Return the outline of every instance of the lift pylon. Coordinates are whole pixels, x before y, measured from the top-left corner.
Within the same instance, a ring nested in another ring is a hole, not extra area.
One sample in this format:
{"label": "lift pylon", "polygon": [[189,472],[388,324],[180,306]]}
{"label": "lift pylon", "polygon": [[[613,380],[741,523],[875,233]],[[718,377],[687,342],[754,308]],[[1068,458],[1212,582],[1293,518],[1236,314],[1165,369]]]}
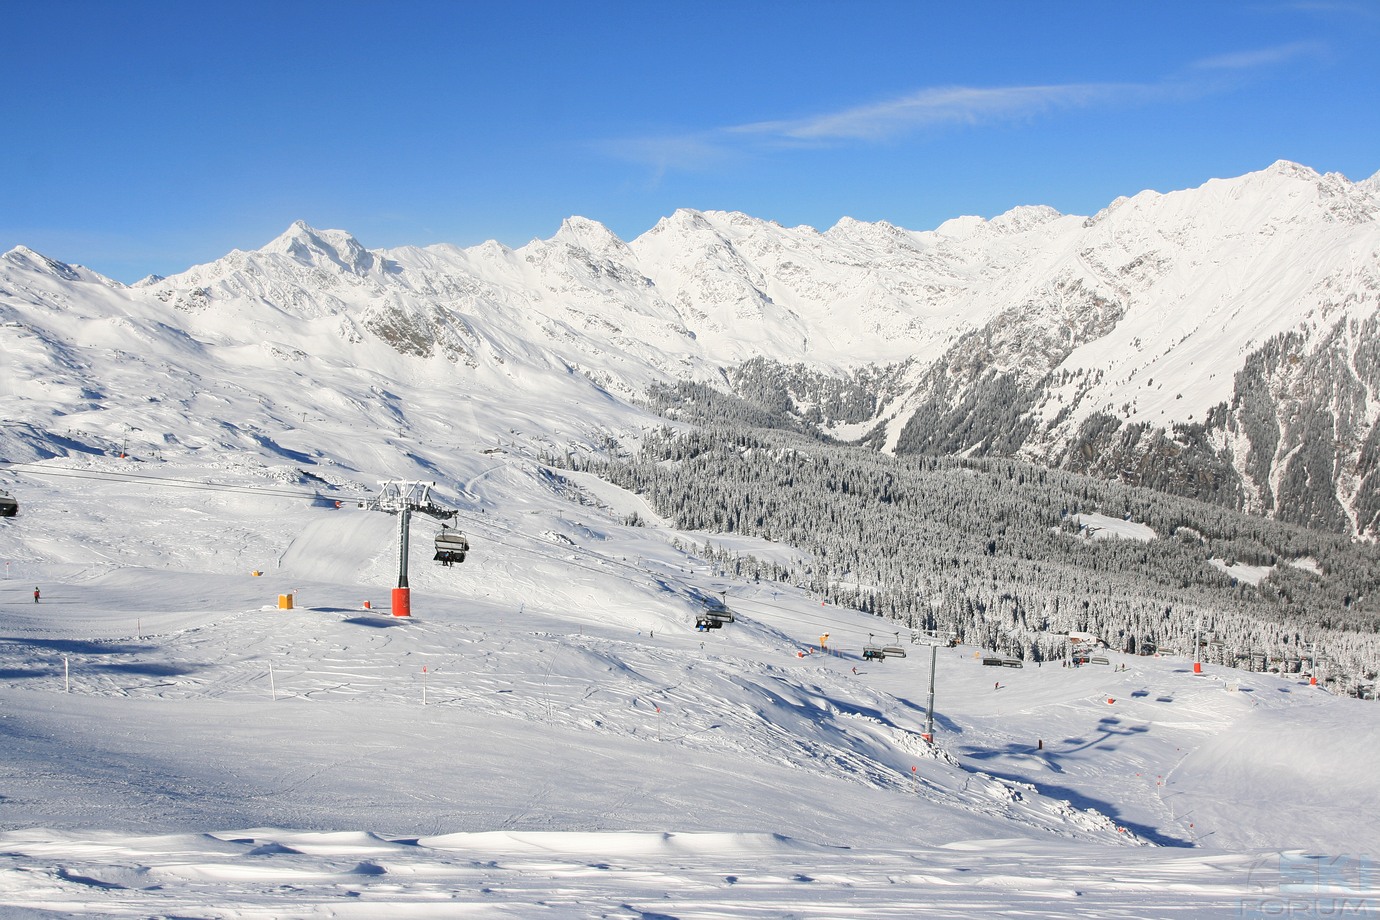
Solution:
{"label": "lift pylon", "polygon": [[374,499],[360,503],[360,507],[397,515],[399,521],[398,584],[392,591],[392,614],[396,617],[410,617],[410,587],[408,582],[409,528],[412,511],[418,511],[438,519],[445,520],[455,517],[458,511],[446,508],[433,501],[431,492],[434,483],[394,480],[379,482],[379,495]]}
{"label": "lift pylon", "polygon": [[931,663],[926,722],[926,731],[921,735],[926,742],[933,743],[934,733],[934,714],[937,652],[940,645],[949,645],[948,641],[940,638],[937,632],[929,631],[923,634],[915,634],[912,640],[919,644],[928,645],[931,649]]}

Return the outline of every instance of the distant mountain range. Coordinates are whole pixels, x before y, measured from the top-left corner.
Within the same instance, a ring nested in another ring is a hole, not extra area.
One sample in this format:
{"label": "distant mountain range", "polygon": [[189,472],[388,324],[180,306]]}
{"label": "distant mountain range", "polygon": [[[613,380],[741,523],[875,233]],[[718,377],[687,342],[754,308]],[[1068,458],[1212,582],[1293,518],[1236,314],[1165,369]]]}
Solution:
{"label": "distant mountain range", "polygon": [[[1171,193],[1141,192],[1087,218],[1026,206],[989,220],[963,216],[924,233],[848,219],[823,232],[725,212],[678,211],[629,243],[594,221],[572,216],[552,238],[522,246],[366,248],[346,232],[296,224],[265,247],[129,286],[19,247],[0,257],[0,400],[5,416],[0,458],[23,460],[135,442],[159,451],[224,446],[308,456],[311,451],[279,444],[284,428],[334,424],[456,440],[458,399],[483,399],[514,407],[511,432],[468,432],[471,439],[526,432],[554,438],[639,423],[638,401],[652,388],[686,380],[731,394],[773,416],[888,452],[1005,456],[1137,483],[1365,538],[1380,536],[1380,174],[1359,182],[1281,161],[1260,172]],[[358,458],[314,458],[361,469]]]}

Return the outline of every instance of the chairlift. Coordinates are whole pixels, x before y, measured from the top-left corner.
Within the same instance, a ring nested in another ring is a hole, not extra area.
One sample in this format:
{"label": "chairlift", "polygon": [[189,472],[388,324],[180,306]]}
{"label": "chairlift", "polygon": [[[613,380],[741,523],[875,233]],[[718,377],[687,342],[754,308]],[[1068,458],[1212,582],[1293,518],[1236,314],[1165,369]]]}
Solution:
{"label": "chairlift", "polygon": [[725,609],[721,610],[707,609],[696,616],[696,629],[703,631],[709,629],[720,629],[727,623],[734,622],[734,617],[731,611]]}
{"label": "chairlift", "polygon": [[869,634],[868,643],[863,647],[862,656],[864,660],[883,660],[888,656],[885,649],[874,644],[872,634]]}
{"label": "chairlift", "polygon": [[696,628],[701,630],[722,628],[724,624],[735,622],[735,615],[722,599],[704,598],[704,608],[696,617]]}
{"label": "chairlift", "polygon": [[18,502],[6,490],[0,490],[0,517],[13,517],[17,515],[18,511]]}
{"label": "chairlift", "polygon": [[447,528],[443,525],[442,529],[435,538],[435,553],[434,560],[448,566],[458,562],[463,563],[470,547],[466,538],[460,531]]}
{"label": "chairlift", "polygon": [[907,657],[906,649],[900,645],[899,638],[899,632],[896,636],[895,644],[884,646],[882,650],[884,657],[894,657],[903,658]]}
{"label": "chairlift", "polygon": [[982,658],[981,662],[983,666],[1017,668],[1023,668],[1023,661],[1019,658],[991,655],[987,655]]}

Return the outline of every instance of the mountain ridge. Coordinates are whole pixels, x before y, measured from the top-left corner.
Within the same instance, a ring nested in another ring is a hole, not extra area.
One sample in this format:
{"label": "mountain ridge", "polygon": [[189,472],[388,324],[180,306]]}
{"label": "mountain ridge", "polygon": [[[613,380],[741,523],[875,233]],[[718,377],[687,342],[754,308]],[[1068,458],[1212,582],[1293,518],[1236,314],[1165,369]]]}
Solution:
{"label": "mountain ridge", "polygon": [[[231,347],[303,350],[467,390],[477,378],[510,387],[526,374],[583,377],[571,396],[577,409],[589,383],[627,403],[651,387],[684,379],[730,389],[749,360],[753,391],[762,395],[779,376],[780,408],[840,437],[865,437],[883,450],[1009,455],[1044,464],[1170,483],[1267,515],[1305,499],[1311,523],[1373,537],[1380,526],[1371,445],[1380,396],[1370,365],[1380,281],[1380,173],[1359,182],[1282,160],[1258,172],[1171,192],[1140,191],[1085,218],[1038,205],[1017,207],[991,219],[960,216],[926,232],[844,218],[825,231],[782,225],[733,211],[678,210],[629,242],[587,217],[568,217],[553,236],[513,249],[491,242],[464,249],[447,244],[370,250],[344,230],[318,230],[299,220],[263,247],[127,286],[17,247],[4,257],[5,309],[44,326],[43,306],[71,299],[143,323],[183,326],[193,338]],[[872,418],[834,417],[807,394],[821,392],[791,367],[824,380],[870,380]],[[1322,429],[1330,429],[1331,462],[1310,458],[1307,474],[1297,467],[1301,444],[1313,451]],[[1209,467],[1225,478],[1217,487],[1191,486]],[[1283,363],[1264,353],[1294,335]]]}

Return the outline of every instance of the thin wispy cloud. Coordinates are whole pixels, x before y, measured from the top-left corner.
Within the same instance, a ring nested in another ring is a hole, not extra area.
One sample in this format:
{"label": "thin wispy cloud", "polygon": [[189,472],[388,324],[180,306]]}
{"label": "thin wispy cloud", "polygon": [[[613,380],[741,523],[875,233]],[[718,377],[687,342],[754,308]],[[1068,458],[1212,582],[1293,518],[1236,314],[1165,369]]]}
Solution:
{"label": "thin wispy cloud", "polygon": [[798,119],[757,122],[723,129],[726,134],[776,138],[799,141],[857,140],[880,141],[919,129],[947,124],[978,124],[983,122],[1029,118],[1055,109],[1083,106],[1127,92],[1129,87],[1109,84],[1066,84],[1040,86],[927,88],[896,99]]}
{"label": "thin wispy cloud", "polygon": [[1321,42],[1297,42],[1281,46],[1219,55],[1198,60],[1190,66],[1195,70],[1244,71],[1276,66],[1304,57],[1321,54],[1326,48]]}
{"label": "thin wispy cloud", "polygon": [[703,131],[602,141],[597,146],[606,154],[654,166],[659,174],[671,170],[703,170],[759,148],[837,144],[853,142],[878,143],[934,127],[1028,120],[1058,110],[1106,103],[1115,99],[1145,96],[1152,88],[1130,84],[1067,84],[1036,86],[927,88],[895,99],[794,119],[772,120],[720,127]]}
{"label": "thin wispy cloud", "polygon": [[605,154],[654,166],[659,176],[670,170],[704,170],[753,152],[772,148],[880,143],[947,126],[974,126],[1028,121],[1078,109],[1125,107],[1212,94],[1229,90],[1227,75],[1235,82],[1248,74],[1324,53],[1327,48],[1320,42],[1295,42],[1279,46],[1233,52],[1200,59],[1155,83],[1079,83],[985,87],[964,86],[928,87],[895,98],[797,118],[769,120],[711,128],[703,131],[602,141],[598,146]]}

